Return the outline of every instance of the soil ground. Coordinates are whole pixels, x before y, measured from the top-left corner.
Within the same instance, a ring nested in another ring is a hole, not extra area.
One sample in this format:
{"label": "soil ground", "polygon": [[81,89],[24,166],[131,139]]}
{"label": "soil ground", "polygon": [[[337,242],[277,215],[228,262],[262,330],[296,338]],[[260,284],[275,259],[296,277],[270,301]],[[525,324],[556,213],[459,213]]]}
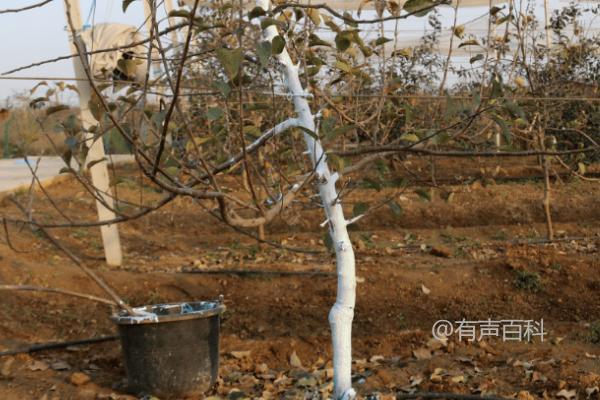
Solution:
{"label": "soil ground", "polygon": [[[597,249],[600,242],[600,183],[566,178],[553,182],[552,213],[559,242],[544,243],[545,222],[541,199],[543,188],[534,160],[502,162],[503,168],[496,168],[498,161],[443,160],[437,167],[439,181],[447,184],[428,199],[423,190],[395,188],[356,188],[343,199],[349,215],[357,202],[374,202],[394,193],[402,211],[399,216],[387,207],[377,208],[352,227],[351,234],[356,250],[358,283],[353,335],[355,386],[361,397],[393,398],[394,394],[426,391],[493,394],[527,400],[534,398],[597,398],[600,381],[600,257]],[[227,309],[222,320],[220,381],[210,394],[198,394],[189,398],[327,398],[331,389],[331,348],[327,314],[335,298],[335,275],[238,274],[230,270],[334,272],[334,260],[324,247],[321,210],[299,205],[266,228],[266,238],[284,245],[321,251],[317,253],[292,252],[262,244],[217,222],[201,205],[182,197],[146,217],[120,225],[125,260],[123,268],[109,268],[99,259],[101,244],[98,228],[52,229],[52,233],[77,253],[132,305],[224,298]],[[125,374],[118,341],[0,358],[0,400],[134,399],[125,392]],[[79,339],[115,333],[108,305],[47,293],[0,291],[0,351],[29,343]],[[62,288],[103,297],[102,293],[67,257],[27,227],[8,224],[11,246],[0,244],[0,283]],[[471,320],[544,320],[545,341],[535,336],[531,342],[491,338],[472,343],[453,335],[445,342],[432,341],[431,326],[438,320]],[[47,189],[60,211],[77,220],[94,220],[94,203],[74,180],[68,180]],[[139,201],[138,175],[125,166],[119,170],[118,190],[121,197]],[[36,218],[58,220],[57,213],[39,191],[32,205]],[[415,162],[409,169],[422,183],[430,180],[430,169]],[[146,204],[165,195],[146,188],[140,193]],[[20,215],[7,198],[0,205],[2,215]]]}

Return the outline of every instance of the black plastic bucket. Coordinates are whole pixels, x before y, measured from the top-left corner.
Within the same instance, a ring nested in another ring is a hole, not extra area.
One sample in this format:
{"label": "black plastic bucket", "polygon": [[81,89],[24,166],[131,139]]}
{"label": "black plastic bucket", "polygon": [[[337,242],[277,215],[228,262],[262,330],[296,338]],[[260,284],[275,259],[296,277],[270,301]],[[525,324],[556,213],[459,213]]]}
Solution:
{"label": "black plastic bucket", "polygon": [[217,379],[219,363],[219,337],[220,315],[225,309],[222,301],[208,302],[170,303],[141,307],[133,310],[141,315],[131,316],[124,311],[112,316],[112,320],[118,325],[128,382],[128,388],[132,393],[154,395],[164,399],[180,398],[193,393],[202,393],[208,390]]}

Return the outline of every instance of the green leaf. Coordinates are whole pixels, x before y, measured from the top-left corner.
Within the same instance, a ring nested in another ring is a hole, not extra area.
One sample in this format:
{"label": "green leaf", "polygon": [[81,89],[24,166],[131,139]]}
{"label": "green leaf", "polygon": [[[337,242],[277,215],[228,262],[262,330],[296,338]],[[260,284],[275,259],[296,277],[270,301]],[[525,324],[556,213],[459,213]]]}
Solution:
{"label": "green leaf", "polygon": [[240,48],[235,49],[219,48],[216,52],[217,57],[224,69],[227,75],[230,80],[234,79],[238,74],[241,63],[243,58],[242,49]]}
{"label": "green leaf", "polygon": [[375,166],[380,176],[384,174],[389,173],[389,168],[385,161],[381,159],[379,159],[375,161]]}
{"label": "green leaf", "polygon": [[479,42],[475,39],[472,39],[465,41],[459,44],[458,47],[459,48],[467,46],[478,46],[479,44]]}
{"label": "green leaf", "polygon": [[417,142],[421,139],[415,134],[413,133],[411,134],[405,134],[400,137],[400,141],[401,140],[413,143],[416,142]]}
{"label": "green leaf", "polygon": [[274,55],[280,54],[283,52],[286,43],[284,38],[282,36],[278,35],[273,38],[271,45],[271,50]]}
{"label": "green leaf", "polygon": [[335,169],[337,172],[341,174],[343,172],[345,163],[343,158],[335,154],[329,154],[329,160],[331,164]]}
{"label": "green leaf", "polygon": [[395,201],[394,202],[393,200],[388,203],[387,203],[390,209],[391,209],[395,216],[401,216],[403,212],[403,210],[401,206]]}
{"label": "green leaf", "polygon": [[510,145],[512,142],[512,135],[510,130],[506,122],[498,116],[492,113],[491,118],[491,119],[497,124],[501,131],[502,135],[507,143]]}
{"label": "green leaf", "polygon": [[303,126],[298,126],[297,128],[301,130],[305,133],[312,137],[315,140],[319,140],[319,138],[315,132]]}
{"label": "green leaf", "polygon": [[335,67],[338,69],[344,72],[349,73],[351,72],[351,67],[346,63],[342,61],[338,60],[337,62],[336,60]]}
{"label": "green leaf", "polygon": [[104,109],[99,98],[96,94],[97,93],[92,93],[91,97],[88,103],[88,107],[91,113],[96,120],[96,121],[100,121],[102,116],[104,112]]}
{"label": "green leaf", "polygon": [[348,49],[351,45],[352,41],[354,38],[354,36],[351,31],[343,31],[339,33],[338,33],[335,38],[335,43],[338,50],[343,52],[344,51]]}
{"label": "green leaf", "polygon": [[496,25],[501,25],[513,19],[513,16],[511,15],[507,15],[500,18],[496,21]]}
{"label": "green leaf", "polygon": [[365,214],[368,210],[369,209],[369,205],[367,203],[361,202],[357,202],[353,207],[353,214],[355,217],[361,215]]}
{"label": "green leaf", "polygon": [[43,103],[50,100],[46,97],[38,97],[31,101],[30,100],[29,107],[31,108],[35,108],[42,103]]}
{"label": "green leaf", "polygon": [[429,202],[431,199],[431,197],[430,192],[424,189],[416,189],[415,192],[419,197],[425,201]]}
{"label": "green leaf", "polygon": [[329,137],[332,138],[336,137],[340,135],[343,135],[348,132],[354,129],[356,125],[343,125],[345,126],[338,127],[332,130],[330,133]]}
{"label": "green leaf", "polygon": [[490,8],[490,15],[494,16],[495,15],[500,11],[503,9],[500,7],[494,6]]}
{"label": "green leaf", "polygon": [[373,179],[369,178],[364,178],[364,185],[366,188],[373,189],[379,192],[380,191],[383,189],[381,183]]}
{"label": "green leaf", "polygon": [[[182,9],[178,9],[176,10],[171,10],[168,15],[169,18],[174,17],[180,17],[188,19],[190,18],[190,13],[188,10]],[[145,1],[147,0],[142,0]]]}
{"label": "green leaf", "polygon": [[57,105],[49,107],[46,110],[46,116],[65,110],[68,110],[70,107],[66,105],[62,104],[61,105]]}
{"label": "green leaf", "polygon": [[403,9],[409,13],[419,17],[425,15],[432,10],[434,6],[440,4],[440,1],[427,0],[408,0],[404,5]]}
{"label": "green leaf", "polygon": [[123,0],[122,5],[122,11],[125,12],[131,3],[133,3],[134,0]]}
{"label": "green leaf", "polygon": [[397,50],[391,54],[395,57],[397,56],[401,56],[407,58],[412,58],[414,54],[414,52],[412,48],[408,47],[409,48],[404,48]]}
{"label": "green leaf", "polygon": [[219,81],[215,81],[217,82],[213,82],[212,86],[216,89],[219,90],[224,97],[228,97],[231,92],[231,88],[227,82]]}
{"label": "green leaf", "polygon": [[77,147],[79,143],[77,139],[75,137],[71,136],[69,137],[67,137],[64,142],[68,147],[71,150],[75,150]]}
{"label": "green leaf", "polygon": [[167,112],[166,110],[161,110],[163,111],[155,112],[151,117],[151,121],[155,127],[159,128],[158,129],[162,128],[164,120],[165,120]]}
{"label": "green leaf", "polygon": [[492,98],[498,98],[503,96],[503,85],[499,77],[495,77],[497,78],[492,81],[491,99]]}
{"label": "green leaf", "polygon": [[59,170],[59,174],[68,173],[76,174],[76,173],[72,168],[68,167],[63,167]]}
{"label": "green leaf", "polygon": [[355,21],[351,13],[350,13],[346,11],[343,14],[345,24],[352,27],[358,27],[358,25]]}
{"label": "green leaf", "polygon": [[321,17],[320,13],[318,9],[307,9],[306,13],[315,26],[319,26],[321,22]]}
{"label": "green leaf", "polygon": [[376,39],[374,43],[376,45],[374,46],[379,46],[391,41],[393,40],[385,37],[380,37]]}
{"label": "green leaf", "polygon": [[266,15],[266,11],[261,7],[257,7],[259,6],[255,7],[248,13],[248,17],[250,21],[251,20],[258,17],[264,16]]}
{"label": "green leaf", "polygon": [[270,57],[272,53],[272,47],[271,43],[267,41],[262,41],[264,42],[259,43],[257,47],[257,53],[259,60],[260,63],[262,67],[266,67],[268,63]]}
{"label": "green leaf", "polygon": [[476,62],[484,59],[484,55],[481,53],[470,58],[469,62],[472,64]]}
{"label": "green leaf", "polygon": [[30,90],[30,94],[32,94],[41,86],[49,86],[47,82],[46,81],[42,81],[37,84]]}
{"label": "green leaf", "polygon": [[102,158],[95,160],[91,161],[87,164],[87,168],[89,169],[95,165],[101,162],[106,161],[106,157],[102,157]]}
{"label": "green leaf", "polygon": [[321,39],[320,37],[313,33],[312,32],[309,36],[309,45],[310,47],[317,46],[326,46],[331,47],[330,43]]}
{"label": "green leaf", "polygon": [[317,74],[320,71],[321,67],[322,66],[311,66],[306,68],[306,74],[309,76],[313,76]]}
{"label": "green leaf", "polygon": [[507,110],[515,117],[522,118],[520,119],[526,120],[526,116],[524,110],[517,104],[507,99],[504,103],[504,108]]}
{"label": "green leaf", "polygon": [[222,117],[224,113],[221,108],[217,107],[212,107],[207,110],[206,115],[206,116],[209,121],[213,121],[218,119]]}
{"label": "green leaf", "polygon": [[261,29],[264,30],[268,27],[272,25],[278,25],[279,23],[280,22],[275,19],[271,18],[263,18],[261,21]]}
{"label": "green leaf", "polygon": [[243,127],[243,133],[247,135],[249,135],[254,138],[256,138],[260,137],[262,133],[259,129],[259,128],[253,125],[247,125]]}

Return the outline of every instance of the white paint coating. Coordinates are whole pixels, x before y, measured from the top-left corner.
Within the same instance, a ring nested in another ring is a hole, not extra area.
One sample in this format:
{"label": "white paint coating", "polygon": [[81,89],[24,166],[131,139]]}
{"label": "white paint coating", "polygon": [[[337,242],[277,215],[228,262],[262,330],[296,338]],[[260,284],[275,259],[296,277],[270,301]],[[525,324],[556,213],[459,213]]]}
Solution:
{"label": "white paint coating", "polygon": [[[338,283],[336,301],[329,314],[329,320],[332,332],[334,379],[334,399],[353,399],[356,395],[351,383],[351,370],[352,358],[351,347],[352,323],[354,314],[356,281],[355,276],[355,263],[354,254],[347,230],[347,225],[335,186],[339,175],[330,173],[327,163],[327,158],[319,140],[304,132],[304,137],[308,154],[314,166],[319,189],[320,198],[327,217],[330,235],[335,246]],[[307,101],[307,94],[300,81],[298,71],[298,65],[294,65],[286,49],[276,57],[282,67],[286,85],[291,95],[300,125],[309,131],[316,132],[314,117]],[[278,34],[276,26],[271,24],[263,32],[263,39],[271,42]],[[256,5],[268,11],[270,5],[269,0],[257,0]]]}

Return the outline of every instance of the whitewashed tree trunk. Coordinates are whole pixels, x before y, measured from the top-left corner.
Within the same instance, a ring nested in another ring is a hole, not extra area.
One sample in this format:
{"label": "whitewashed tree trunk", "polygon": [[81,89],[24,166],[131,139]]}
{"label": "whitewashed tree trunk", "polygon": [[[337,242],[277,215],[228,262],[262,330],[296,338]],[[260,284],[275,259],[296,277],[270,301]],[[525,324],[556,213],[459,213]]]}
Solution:
{"label": "whitewashed tree trunk", "polygon": [[[337,195],[336,184],[338,177],[337,173],[332,174],[328,167],[326,156],[319,140],[305,132],[304,137],[308,154],[314,167],[321,200],[326,216],[330,235],[335,249],[338,280],[336,301],[328,315],[332,333],[334,378],[334,399],[353,399],[356,395],[351,384],[351,371],[352,357],[351,348],[352,326],[356,293],[355,264],[354,254],[347,230],[348,221],[344,217],[343,210]],[[316,133],[314,117],[306,98],[308,94],[303,88],[299,78],[298,65],[294,65],[286,49],[276,57],[283,68],[283,73],[288,90],[292,96],[299,125],[312,132]],[[279,34],[275,25],[270,25],[263,32],[263,38],[270,42]],[[257,5],[267,11],[270,5],[269,0],[257,0]]]}
{"label": "whitewashed tree trunk", "polygon": [[[79,94],[81,121],[83,128],[87,130],[86,137],[89,148],[86,165],[94,161],[103,160],[93,164],[89,169],[93,185],[98,191],[98,196],[111,208],[115,207],[110,186],[108,169],[102,139],[98,138],[94,140],[94,135],[88,130],[93,126],[98,125],[89,108],[89,103],[92,93],[90,85],[87,81],[83,63],[80,57],[74,57],[73,62]],[[100,226],[107,265],[120,266],[122,262],[122,256],[119,233],[116,224]],[[79,31],[82,27],[79,0],[65,0],[65,10],[68,18],[69,13],[74,28]],[[105,221],[115,219],[115,213],[99,201],[96,202],[99,221]],[[73,53],[77,53],[77,48],[74,41],[79,32],[72,32],[73,37],[70,41],[70,48]]]}
{"label": "whitewashed tree trunk", "polygon": [[[165,9],[169,26],[170,27],[172,28],[174,24],[173,19],[174,18],[168,18],[169,14],[173,11],[173,4],[172,0],[165,0],[164,5],[165,5]],[[179,46],[179,42],[177,30],[173,30],[170,34],[172,45],[175,50],[174,53],[179,53],[180,51]]]}
{"label": "whitewashed tree trunk", "polygon": [[552,42],[551,36],[552,34],[550,26],[551,23],[550,19],[550,15],[551,11],[548,2],[548,0],[544,0],[544,5],[545,27],[545,32],[546,46],[548,51],[550,50]]}

